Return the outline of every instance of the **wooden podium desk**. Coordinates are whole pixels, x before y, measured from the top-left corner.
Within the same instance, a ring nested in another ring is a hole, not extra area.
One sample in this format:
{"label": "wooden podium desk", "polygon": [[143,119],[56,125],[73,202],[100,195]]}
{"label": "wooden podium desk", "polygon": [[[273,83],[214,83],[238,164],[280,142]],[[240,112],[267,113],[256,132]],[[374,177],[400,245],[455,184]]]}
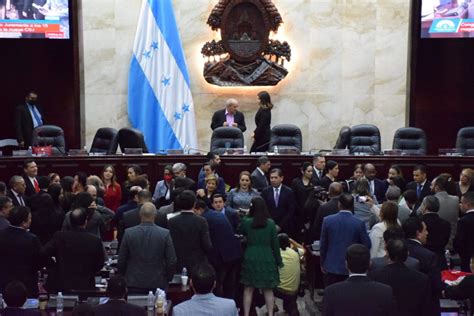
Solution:
{"label": "wooden podium desk", "polygon": [[[39,175],[46,175],[51,172],[57,172],[62,177],[68,175],[72,176],[78,171],[83,171],[89,174],[100,174],[104,165],[111,164],[116,168],[119,182],[126,180],[126,166],[137,163],[147,175],[153,189],[156,182],[162,178],[164,166],[178,162],[184,162],[188,168],[187,176],[197,180],[198,173],[206,159],[204,155],[182,155],[130,156],[115,155],[113,156],[34,157],[39,169]],[[443,172],[451,173],[457,182],[461,169],[469,167],[474,168],[474,156],[457,157],[453,156],[326,156],[326,160],[334,160],[338,162],[340,169],[339,180],[345,180],[351,176],[354,165],[358,163],[373,163],[377,169],[379,178],[386,178],[390,165],[397,164],[402,168],[405,178],[410,182],[413,167],[417,164],[425,164],[428,168],[428,178],[431,178]],[[244,170],[252,172],[256,167],[258,155],[221,155],[222,163],[218,171],[224,178],[227,184],[234,186],[237,182],[239,173]],[[269,155],[272,167],[284,169],[285,184],[290,184],[292,179],[301,175],[299,168],[304,161],[312,162],[312,155]],[[9,178],[16,174],[20,175],[23,171],[22,163],[27,157],[0,157],[0,180],[8,182]]]}

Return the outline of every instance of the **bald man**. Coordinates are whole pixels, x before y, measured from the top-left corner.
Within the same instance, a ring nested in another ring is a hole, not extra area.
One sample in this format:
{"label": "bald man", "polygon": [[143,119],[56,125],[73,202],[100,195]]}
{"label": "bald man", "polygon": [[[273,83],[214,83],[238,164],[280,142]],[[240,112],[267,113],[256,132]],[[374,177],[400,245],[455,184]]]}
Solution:
{"label": "bald man", "polygon": [[243,114],[237,110],[239,105],[237,100],[233,99],[228,99],[226,102],[226,108],[221,110],[216,111],[213,115],[212,119],[211,128],[213,130],[219,127],[235,127],[239,128],[242,132],[246,131],[245,119]]}
{"label": "bald man", "polygon": [[142,206],[139,213],[141,221],[140,225],[126,229],[119,252],[118,267],[118,272],[125,277],[126,283],[129,288],[148,290],[159,288],[166,290],[171,279],[175,271],[177,260],[172,240],[168,230],[155,225],[156,211],[154,204],[150,202],[146,202]]}

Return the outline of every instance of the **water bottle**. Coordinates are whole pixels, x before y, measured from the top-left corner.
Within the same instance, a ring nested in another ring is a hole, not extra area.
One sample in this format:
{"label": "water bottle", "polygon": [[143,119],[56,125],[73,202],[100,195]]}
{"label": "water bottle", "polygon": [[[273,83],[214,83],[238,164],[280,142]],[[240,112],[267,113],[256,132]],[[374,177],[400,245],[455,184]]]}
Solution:
{"label": "water bottle", "polygon": [[83,148],[84,153],[87,154],[88,154],[88,150],[86,144]]}
{"label": "water bottle", "polygon": [[29,146],[27,150],[27,156],[31,157],[33,153],[32,148],[32,146]]}
{"label": "water bottle", "polygon": [[147,309],[150,313],[151,312],[154,310],[155,301],[155,297],[152,291],[149,291],[147,299]]}
{"label": "water bottle", "polygon": [[447,250],[445,252],[446,263],[447,265],[447,269],[450,270],[451,264],[451,257],[450,252],[451,251]]}
{"label": "water bottle", "polygon": [[4,294],[0,293],[0,310],[4,309],[4,306],[3,295]]}
{"label": "water bottle", "polygon": [[62,313],[64,309],[64,300],[62,292],[58,292],[58,294],[56,300],[56,305],[57,305],[56,309],[57,313]]}
{"label": "water bottle", "polygon": [[187,276],[187,271],[186,267],[183,267],[182,272],[181,276],[182,275],[183,276]]}
{"label": "water bottle", "polygon": [[274,146],[274,154],[278,154],[279,153],[278,148],[278,146]]}

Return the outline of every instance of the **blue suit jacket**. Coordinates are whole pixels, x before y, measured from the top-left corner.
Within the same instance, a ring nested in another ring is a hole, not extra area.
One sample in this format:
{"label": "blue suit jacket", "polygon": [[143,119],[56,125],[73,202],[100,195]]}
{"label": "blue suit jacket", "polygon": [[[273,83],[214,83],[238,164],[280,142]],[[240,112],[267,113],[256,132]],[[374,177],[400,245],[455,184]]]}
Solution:
{"label": "blue suit jacket", "polygon": [[209,260],[213,265],[217,265],[237,259],[241,257],[241,247],[240,242],[234,234],[233,230],[227,218],[224,214],[211,210],[207,210],[202,215],[208,222],[209,231],[211,242],[213,246],[211,251],[208,255]]}
{"label": "blue suit jacket", "polygon": [[354,217],[350,211],[341,211],[336,214],[327,216],[323,221],[320,243],[321,260],[321,264],[326,271],[330,273],[342,275],[348,275],[349,273],[345,265],[346,251],[348,247],[355,243],[366,245],[370,250],[371,244],[364,222]]}

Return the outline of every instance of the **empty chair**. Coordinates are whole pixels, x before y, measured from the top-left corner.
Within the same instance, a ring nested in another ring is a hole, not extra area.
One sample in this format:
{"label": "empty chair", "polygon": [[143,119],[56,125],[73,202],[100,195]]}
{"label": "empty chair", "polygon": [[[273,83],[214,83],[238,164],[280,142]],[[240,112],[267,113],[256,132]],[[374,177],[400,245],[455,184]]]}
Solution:
{"label": "empty chair", "polygon": [[279,150],[281,149],[285,150],[286,149],[297,150],[299,153],[302,149],[302,137],[301,130],[297,126],[290,124],[281,124],[273,127],[271,131],[270,142],[269,147],[269,151],[273,151],[276,145]]}
{"label": "empty chair", "polygon": [[425,132],[421,128],[407,127],[402,127],[397,130],[394,135],[393,144],[393,149],[402,150],[407,150],[413,153],[417,153],[421,155],[425,155],[427,151],[427,141]]}
{"label": "empty chair", "polygon": [[356,153],[376,154],[380,154],[381,150],[381,141],[380,132],[378,128],[374,125],[368,124],[362,124],[351,127],[351,135],[350,139],[349,148],[351,154]]}
{"label": "empty chair", "polygon": [[225,153],[226,149],[233,148],[244,148],[244,140],[242,131],[238,128],[234,127],[219,127],[214,130],[211,138],[211,142],[210,151],[220,154]]}
{"label": "empty chair", "polygon": [[464,127],[459,130],[457,135],[456,146],[457,151],[461,152],[467,155],[474,155],[474,127]]}
{"label": "empty chair", "polygon": [[66,152],[65,140],[64,133],[63,129],[58,126],[52,125],[44,125],[36,127],[33,131],[32,146],[47,146],[52,145],[52,155],[64,155]]}
{"label": "empty chair", "polygon": [[348,146],[350,142],[351,132],[351,128],[347,126],[343,126],[340,130],[338,138],[334,147],[334,149],[346,149]]}
{"label": "empty chair", "polygon": [[91,153],[104,153],[108,155],[112,155],[116,153],[118,146],[118,131],[113,128],[104,127],[97,130],[92,143],[90,150]]}
{"label": "empty chair", "polygon": [[141,148],[144,153],[148,153],[148,149],[144,140],[144,135],[140,130],[132,128],[121,128],[118,133],[118,140],[121,150],[124,154],[126,148]]}

